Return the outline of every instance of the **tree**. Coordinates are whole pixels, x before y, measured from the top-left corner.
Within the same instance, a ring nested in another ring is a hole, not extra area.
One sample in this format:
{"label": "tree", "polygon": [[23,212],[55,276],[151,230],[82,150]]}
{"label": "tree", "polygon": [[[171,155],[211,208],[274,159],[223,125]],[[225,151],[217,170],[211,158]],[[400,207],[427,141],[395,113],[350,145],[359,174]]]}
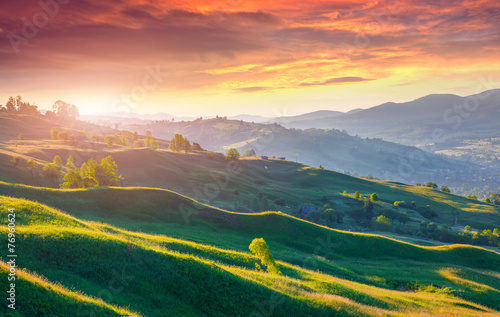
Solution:
{"label": "tree", "polygon": [[74,164],[74,159],[72,155],[70,155],[67,160],[66,165],[67,168],[70,169],[74,169],[76,168]]}
{"label": "tree", "polygon": [[441,189],[442,192],[451,193],[451,190],[447,187],[449,186],[443,185],[442,184]]}
{"label": "tree", "polygon": [[97,134],[92,134],[91,137],[92,141],[95,142],[99,142],[102,138],[102,136]]}
{"label": "tree", "polygon": [[406,213],[399,213],[398,218],[399,223],[405,225],[409,220],[409,215]]}
{"label": "tree", "polygon": [[61,166],[59,166],[53,163],[50,163],[43,167],[43,171],[41,175],[42,176],[53,180],[61,176],[62,176]]}
{"label": "tree", "polygon": [[33,171],[38,167],[38,163],[33,159],[26,161],[26,167],[30,173],[31,175],[32,180],[33,178]]}
{"label": "tree", "polygon": [[97,186],[114,186],[118,185],[123,178],[118,172],[118,168],[116,163],[112,157],[108,155],[108,157],[102,159],[100,164],[97,164],[95,160],[92,158],[87,162],[87,166],[86,175],[87,176],[94,180]]}
{"label": "tree", "polygon": [[138,132],[136,131],[134,131],[132,135],[132,139],[135,140],[137,140],[139,136],[138,137]]}
{"label": "tree", "polygon": [[354,199],[360,200],[362,197],[358,191],[356,191],[353,196]]}
{"label": "tree", "polygon": [[370,201],[375,202],[379,201],[379,198],[377,194],[375,193],[373,193],[370,197]]}
{"label": "tree", "polygon": [[225,156],[226,160],[238,160],[240,156],[239,152],[234,148],[230,148],[227,152]]}
{"label": "tree", "polygon": [[191,145],[189,141],[181,135],[179,134],[175,134],[174,138],[170,141],[169,149],[176,152],[181,152],[179,151],[184,150],[186,153],[191,150]]}
{"label": "tree", "polygon": [[472,229],[470,225],[466,225],[464,228],[464,232],[469,233],[470,233]]}
{"label": "tree", "polygon": [[18,165],[21,161],[21,157],[17,156],[14,156],[11,161],[13,163],[13,167],[16,168],[17,168]]}
{"label": "tree", "polygon": [[58,128],[54,127],[53,128],[52,127],[50,131],[51,137],[51,139],[55,140],[59,138],[58,137],[59,132]]}
{"label": "tree", "polygon": [[57,100],[52,107],[54,112],[59,120],[63,121],[68,122],[74,121],[79,116],[79,112],[77,107],[74,105],[65,102],[60,100]]}
{"label": "tree", "polygon": [[373,213],[374,207],[373,202],[368,199],[365,200],[364,209],[364,216],[368,227],[369,226],[374,215]]}
{"label": "tree", "polygon": [[256,156],[256,153],[254,149],[246,149],[242,154],[242,156],[247,157],[251,157]]}
{"label": "tree", "polygon": [[61,167],[62,167],[62,161],[59,155],[56,155],[53,160],[53,162],[56,166]]}
{"label": "tree", "polygon": [[435,183],[431,182],[428,182],[424,185],[427,187],[437,189],[438,187],[439,186]]}
{"label": "tree", "polygon": [[490,204],[494,202],[488,197],[486,197],[484,201],[486,203],[490,203]]}
{"label": "tree", "polygon": [[366,179],[373,180],[374,179],[373,175],[369,174],[368,173],[365,177]]}
{"label": "tree", "polygon": [[139,148],[144,147],[144,146],[143,142],[139,140],[135,140],[134,143],[134,148]]}
{"label": "tree", "polygon": [[104,141],[108,147],[108,148],[112,148],[115,142],[115,140],[114,136],[110,135],[106,135],[104,139]]}
{"label": "tree", "polygon": [[392,227],[392,223],[390,219],[382,215],[379,215],[375,221],[375,225],[378,230],[385,231],[390,231]]}
{"label": "tree", "polygon": [[427,227],[427,231],[430,233],[432,233],[436,231],[438,227],[435,223],[431,222],[432,223],[429,223]]}
{"label": "tree", "polygon": [[68,133],[64,131],[63,132],[59,132],[57,135],[57,139],[61,139],[65,141],[65,143],[68,139]]}
{"label": "tree", "polygon": [[6,110],[11,113],[16,112],[16,103],[14,97],[10,96],[6,104]]}
{"label": "tree", "polygon": [[[282,274],[277,265],[272,255],[269,250],[269,248],[263,238],[255,238],[249,246],[249,250],[257,256],[260,261],[262,265],[266,266],[268,272],[276,274]],[[257,268],[260,268],[260,265],[256,264]]]}
{"label": "tree", "polygon": [[151,137],[150,142],[150,148],[154,149],[155,150],[159,148],[159,146],[156,141],[156,138],[155,137]]}
{"label": "tree", "polygon": [[74,134],[72,134],[68,136],[68,141],[72,144],[74,144],[76,142],[76,138]]}
{"label": "tree", "polygon": [[60,184],[60,188],[71,189],[76,188],[80,188],[85,187],[84,184],[82,176],[80,170],[76,168],[75,168],[68,170],[68,172],[64,175],[63,179],[63,183]]}
{"label": "tree", "polygon": [[196,151],[204,151],[204,150],[200,145],[199,143],[193,142],[192,147],[193,150]]}
{"label": "tree", "polygon": [[19,134],[18,137],[19,140],[24,140],[25,138],[23,134]]}

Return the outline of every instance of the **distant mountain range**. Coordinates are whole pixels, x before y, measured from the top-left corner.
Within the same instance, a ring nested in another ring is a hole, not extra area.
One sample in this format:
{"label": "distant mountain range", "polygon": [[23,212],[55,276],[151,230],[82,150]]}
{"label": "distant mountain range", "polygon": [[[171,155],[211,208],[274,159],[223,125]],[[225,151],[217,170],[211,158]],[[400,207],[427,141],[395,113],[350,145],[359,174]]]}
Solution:
{"label": "distant mountain range", "polygon": [[498,126],[500,119],[500,89],[485,91],[481,94],[462,97],[450,94],[430,95],[405,103],[396,103],[390,102],[364,110],[338,115],[325,116],[318,118],[305,119],[307,115],[292,121],[288,120],[282,123],[285,127],[302,129],[315,128],[326,129],[330,128],[341,129],[346,129],[349,134],[356,135],[382,138],[391,141],[409,145],[425,145],[445,143],[454,140],[461,140],[465,138],[490,138],[500,137],[500,130]]}
{"label": "distant mountain range", "polygon": [[[227,119],[259,124],[271,124],[276,123],[284,127],[304,130],[311,129],[334,129],[346,132],[350,135],[358,135],[362,137],[378,138],[405,145],[416,146],[428,152],[442,153],[461,160],[500,168],[500,145],[500,130],[498,126],[500,119],[500,89],[483,92],[479,94],[463,97],[451,94],[433,94],[409,102],[401,103],[388,102],[368,109],[356,109],[346,112],[323,110],[292,116],[270,118],[261,116],[244,114],[235,116],[231,116]],[[100,124],[148,125],[155,121],[168,120],[178,122],[196,120],[191,117],[177,117],[167,113],[160,113],[147,115],[135,113],[113,113],[82,116],[80,119]],[[238,142],[209,143],[209,148],[219,150],[224,146]],[[251,137],[244,134],[242,140],[250,141]],[[193,140],[201,140],[205,136],[199,135]],[[317,160],[308,163],[316,166]],[[214,117],[203,118],[210,119]]]}

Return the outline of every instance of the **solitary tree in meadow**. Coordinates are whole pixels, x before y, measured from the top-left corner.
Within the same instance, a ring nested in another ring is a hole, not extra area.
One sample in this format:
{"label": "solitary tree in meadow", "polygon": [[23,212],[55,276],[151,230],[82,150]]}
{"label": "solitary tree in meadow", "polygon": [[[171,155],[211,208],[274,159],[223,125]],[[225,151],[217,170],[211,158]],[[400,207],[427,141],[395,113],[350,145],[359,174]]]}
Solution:
{"label": "solitary tree in meadow", "polygon": [[31,175],[32,180],[33,178],[33,171],[38,167],[38,163],[33,159],[26,161],[26,167],[30,173]]}
{"label": "solitary tree in meadow", "polygon": [[240,156],[239,152],[234,148],[230,148],[227,152],[225,156],[226,160],[238,160]]}
{"label": "solitary tree in meadow", "polygon": [[[262,264],[266,266],[268,272],[276,274],[282,274],[277,265],[274,258],[270,252],[268,246],[263,238],[255,238],[249,246],[250,251],[258,257]],[[261,268],[260,267],[257,263],[257,268]]]}
{"label": "solitary tree in meadow", "polygon": [[17,156],[14,156],[11,161],[13,165],[14,168],[16,168],[21,161],[21,157]]}

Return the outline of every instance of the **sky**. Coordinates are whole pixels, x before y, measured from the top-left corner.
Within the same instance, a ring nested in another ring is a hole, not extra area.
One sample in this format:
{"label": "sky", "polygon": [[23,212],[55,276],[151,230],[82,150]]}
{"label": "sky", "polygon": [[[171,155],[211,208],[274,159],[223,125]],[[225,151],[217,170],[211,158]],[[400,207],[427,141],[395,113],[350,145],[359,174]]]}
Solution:
{"label": "sky", "polygon": [[87,0],[2,0],[0,6],[0,104],[5,104],[9,96],[19,96],[43,109],[50,109],[55,100],[62,100],[76,105],[82,114],[120,111],[146,113],[164,112],[179,116],[255,114],[266,116],[294,115],[322,109],[343,111],[374,106],[388,101],[405,102],[433,93],[451,93],[463,96],[494,88],[500,88],[500,2],[493,0],[458,1],[452,0],[388,1],[204,0],[195,1]]}

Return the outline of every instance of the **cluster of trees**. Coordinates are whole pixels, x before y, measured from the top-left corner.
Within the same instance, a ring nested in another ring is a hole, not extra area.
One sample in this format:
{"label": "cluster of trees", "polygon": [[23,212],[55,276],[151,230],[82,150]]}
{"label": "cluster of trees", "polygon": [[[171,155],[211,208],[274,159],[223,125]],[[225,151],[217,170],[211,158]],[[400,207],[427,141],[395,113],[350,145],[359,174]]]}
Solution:
{"label": "cluster of trees", "polygon": [[[366,198],[357,191],[353,194],[353,197],[354,199],[364,201],[365,199]],[[379,198],[377,193],[372,193],[369,198],[370,201],[375,203],[379,201]],[[349,195],[347,191],[344,191],[343,194],[344,196],[349,197]]]}
{"label": "cluster of trees", "polygon": [[[30,172],[32,180],[34,177],[34,172],[37,168],[39,164],[39,163],[34,160],[35,159],[29,159],[31,160],[27,160],[25,164],[27,170]],[[21,163],[22,159],[22,158],[18,156],[14,156],[11,161],[12,164],[14,168],[17,168],[20,163]]]}
{"label": "cluster of trees", "polygon": [[59,187],[68,189],[73,188],[84,188],[102,186],[117,186],[123,179],[122,175],[119,174],[117,164],[111,156],[102,159],[100,163],[98,163],[92,158],[78,168],[74,165],[74,160],[71,155],[68,159],[66,164],[67,172],[64,176],[63,181]]}
{"label": "cluster of trees", "polygon": [[146,147],[157,150],[159,147],[156,141],[156,138],[151,135],[153,134],[149,131],[146,131],[145,136],[145,140],[144,142]]}
{"label": "cluster of trees", "polygon": [[80,131],[76,134],[78,135],[72,134],[70,134],[66,131],[60,131],[58,128],[54,127],[50,130],[51,139],[54,140],[64,140],[65,142],[74,143],[77,141],[79,141],[87,139],[87,135],[85,131]]}
{"label": "cluster of trees", "polygon": [[[186,153],[190,152],[193,148],[193,147],[188,139],[183,137],[181,134],[175,134],[174,139],[173,137],[170,141],[169,149],[176,152],[184,151]],[[201,148],[198,143],[197,148]]]}
{"label": "cluster of trees", "polygon": [[5,107],[1,107],[1,111],[6,111],[12,113],[23,114],[35,116],[38,116],[40,113],[37,106],[33,104],[32,106],[29,102],[23,102],[21,96],[18,96],[15,98],[11,96],[6,103]]}
{"label": "cluster of trees", "polygon": [[330,227],[343,223],[344,213],[340,211],[335,210],[334,207],[329,204],[325,204],[323,208],[319,208],[309,212],[305,213],[302,206],[298,209],[296,216],[303,219],[325,226]]}
{"label": "cluster of trees", "polygon": [[47,111],[45,114],[46,118],[53,121],[70,122],[74,121],[79,115],[79,110],[75,105],[64,102],[65,101],[57,100],[52,107],[53,111]]}
{"label": "cluster of trees", "polygon": [[247,157],[252,157],[256,156],[256,153],[254,149],[247,149],[243,151],[242,156]]}
{"label": "cluster of trees", "polygon": [[417,206],[416,202],[412,201],[413,202],[409,203],[405,201],[395,201],[394,204],[395,207],[405,208],[407,209],[411,209],[418,212],[419,213],[424,217],[429,219],[434,218],[438,216],[436,212],[435,211],[431,209],[429,205],[422,207]]}
{"label": "cluster of trees", "polygon": [[[428,182],[424,184],[424,187],[432,188],[434,189],[438,189],[439,187],[436,183],[430,182]],[[443,192],[451,193],[451,191],[449,187],[445,185],[442,185],[440,190]],[[417,183],[416,186],[423,186],[419,183]]]}
{"label": "cluster of trees", "polygon": [[491,193],[490,196],[485,198],[484,202],[497,205],[500,205],[500,194],[496,193]]}
{"label": "cluster of trees", "polygon": [[500,232],[498,228],[492,230],[486,229],[481,232],[472,233],[470,226],[466,226],[463,232],[456,233],[451,230],[451,227],[446,224],[442,224],[440,227],[436,224],[432,222],[428,223],[426,221],[422,221],[418,229],[417,236],[423,237],[439,241],[451,243],[457,243],[479,245],[500,246]]}

